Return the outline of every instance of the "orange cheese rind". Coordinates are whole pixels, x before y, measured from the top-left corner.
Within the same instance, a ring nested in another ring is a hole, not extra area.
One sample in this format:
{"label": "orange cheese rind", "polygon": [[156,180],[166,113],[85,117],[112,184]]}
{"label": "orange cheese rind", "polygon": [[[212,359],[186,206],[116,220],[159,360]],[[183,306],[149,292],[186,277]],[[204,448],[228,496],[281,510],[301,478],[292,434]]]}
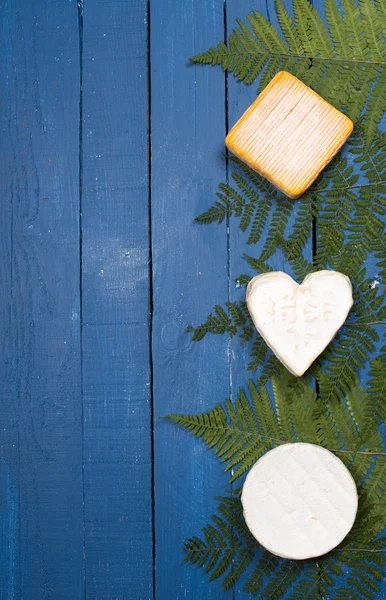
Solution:
{"label": "orange cheese rind", "polygon": [[229,150],[268,180],[290,198],[296,199],[305,192],[342,146],[353,131],[353,122],[293,75],[282,70],[276,75],[229,132],[226,138],[226,144]]}

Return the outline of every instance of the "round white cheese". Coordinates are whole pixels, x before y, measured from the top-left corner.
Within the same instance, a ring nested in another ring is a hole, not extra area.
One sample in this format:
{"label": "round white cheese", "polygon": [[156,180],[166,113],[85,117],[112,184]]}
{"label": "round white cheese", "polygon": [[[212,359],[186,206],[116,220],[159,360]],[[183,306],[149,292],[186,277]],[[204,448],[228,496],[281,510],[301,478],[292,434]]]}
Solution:
{"label": "round white cheese", "polygon": [[270,451],[257,461],[249,473],[243,486],[242,499],[245,520],[251,532],[260,544],[275,555],[290,559],[306,559],[323,555],[337,546],[349,532],[355,520],[358,504],[358,497],[355,483],[350,473],[342,461],[329,451],[319,446],[305,443],[282,444]]}

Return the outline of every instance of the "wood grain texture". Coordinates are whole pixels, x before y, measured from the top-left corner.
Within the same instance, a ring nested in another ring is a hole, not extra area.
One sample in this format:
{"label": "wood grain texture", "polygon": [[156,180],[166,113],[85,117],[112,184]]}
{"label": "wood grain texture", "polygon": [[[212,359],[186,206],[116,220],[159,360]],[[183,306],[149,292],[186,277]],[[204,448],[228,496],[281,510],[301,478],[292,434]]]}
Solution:
{"label": "wood grain texture", "polygon": [[225,126],[225,80],[221,71],[188,64],[188,58],[224,36],[223,0],[153,0],[151,4],[151,33],[152,99],[151,103],[152,179],[153,299],[154,306],[153,341],[155,438],[155,499],[157,599],[200,599],[213,600],[223,598],[220,585],[208,585],[202,572],[189,568],[184,564],[182,548],[186,538],[199,532],[216,505],[214,497],[225,489],[226,481],[219,463],[200,441],[192,438],[169,421],[159,421],[159,417],[174,412],[198,412],[207,410],[229,393],[228,348],[226,336],[209,336],[198,344],[192,342],[189,334],[183,333],[187,324],[202,322],[215,303],[227,301],[228,275],[226,226],[206,227],[193,222],[194,218],[213,202],[218,183],[225,178],[225,165],[221,154],[224,150]]}
{"label": "wood grain texture", "polygon": [[148,158],[147,20],[146,0],[104,2],[100,0],[88,0],[84,7],[83,50],[82,254],[83,358],[84,392],[84,459],[86,590],[88,600],[144,600],[153,598],[152,559],[152,499],[150,409],[149,321]]}
{"label": "wood grain texture", "polygon": [[83,600],[82,436],[81,415],[79,270],[79,174],[78,170],[79,106],[79,48],[77,2],[15,1],[1,4],[0,74],[1,156],[0,164],[1,214],[0,303],[1,343],[0,384],[1,394],[0,417],[1,445],[0,476],[0,600]]}
{"label": "wood grain texture", "polygon": [[[1,153],[0,170],[0,312],[2,360],[0,364],[0,600],[219,600],[223,598],[248,598],[241,585],[224,596],[218,581],[208,585],[206,575],[184,564],[182,546],[187,537],[198,533],[216,506],[215,496],[228,488],[221,464],[201,442],[159,416],[172,412],[206,411],[245,384],[251,345],[211,335],[199,344],[192,344],[184,326],[202,322],[215,304],[246,297],[236,280],[239,273],[253,274],[242,258],[242,252],[259,256],[267,231],[257,245],[248,247],[236,221],[201,227],[192,219],[213,203],[218,184],[229,176],[223,157],[227,121],[231,127],[256,97],[257,84],[248,87],[228,77],[228,96],[222,69],[189,65],[187,58],[215,43],[254,8],[269,16],[276,25],[273,0],[165,0],[85,0],[82,20],[83,0],[14,0],[1,3],[0,76]],[[149,187],[148,4],[150,8],[152,182],[151,187],[153,315],[153,335],[150,341],[149,310],[151,306],[149,220]],[[272,261],[273,267],[294,274],[279,252]],[[154,419],[151,423],[151,357],[154,365]],[[154,423],[154,489],[152,483],[152,427]],[[155,559],[153,554],[152,509],[155,513]],[[368,261],[369,276],[377,278],[374,262]],[[299,207],[295,200],[289,228]],[[308,244],[305,257],[312,258],[312,243]],[[321,0],[313,2],[321,10]]]}
{"label": "wood grain texture", "polygon": [[[245,287],[239,285],[237,279],[240,274],[246,273],[251,276],[256,275],[243,258],[243,253],[255,257],[259,256],[263,248],[268,232],[268,227],[266,227],[260,240],[254,245],[247,245],[247,236],[241,232],[236,221],[231,218],[229,226],[230,280],[229,292],[231,301],[238,300],[244,300],[246,292]],[[240,386],[245,387],[247,379],[251,376],[255,381],[261,370],[254,373],[247,370],[250,359],[252,342],[248,342],[241,346],[239,339],[235,337],[230,341],[231,396],[235,397]],[[228,79],[228,125],[229,129],[234,125],[256,98],[259,79],[250,86],[238,82],[230,73]],[[275,17],[274,0],[244,0],[242,6],[238,0],[227,0],[226,4],[227,26],[228,35],[237,24],[236,19],[246,20],[246,16],[254,10],[258,10],[277,27],[278,23]],[[270,263],[276,270],[285,272],[294,276],[290,265],[281,252],[276,252],[271,258]],[[255,597],[243,591],[245,575],[237,584],[233,591],[234,597],[241,600]],[[286,231],[290,230],[295,221],[300,201],[287,199],[292,211]],[[308,260],[312,260],[312,241],[310,240],[304,250],[304,255]],[[275,206],[273,206],[269,215],[273,214]],[[243,481],[234,483],[239,487]],[[228,171],[232,171],[231,164]]]}

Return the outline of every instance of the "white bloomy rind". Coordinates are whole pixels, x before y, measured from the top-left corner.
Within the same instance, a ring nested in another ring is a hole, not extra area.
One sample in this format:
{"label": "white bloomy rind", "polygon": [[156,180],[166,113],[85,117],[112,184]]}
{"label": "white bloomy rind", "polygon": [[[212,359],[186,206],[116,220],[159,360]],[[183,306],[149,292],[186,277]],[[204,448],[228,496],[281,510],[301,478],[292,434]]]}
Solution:
{"label": "white bloomy rind", "polygon": [[248,284],[246,298],[247,305],[255,326],[269,347],[292,374],[300,377],[305,372],[331,341],[345,321],[353,303],[352,286],[348,277],[338,272],[325,270],[309,274],[300,285],[284,272],[272,272],[256,276]]}
{"label": "white bloomy rind", "polygon": [[244,484],[241,498],[246,522],[250,531],[260,544],[275,555],[285,558],[299,560],[320,556],[332,550],[344,539],[354,524],[358,506],[358,497],[355,483],[350,473],[342,461],[329,451],[319,446],[305,443],[282,444],[270,451],[257,461],[249,473]]}

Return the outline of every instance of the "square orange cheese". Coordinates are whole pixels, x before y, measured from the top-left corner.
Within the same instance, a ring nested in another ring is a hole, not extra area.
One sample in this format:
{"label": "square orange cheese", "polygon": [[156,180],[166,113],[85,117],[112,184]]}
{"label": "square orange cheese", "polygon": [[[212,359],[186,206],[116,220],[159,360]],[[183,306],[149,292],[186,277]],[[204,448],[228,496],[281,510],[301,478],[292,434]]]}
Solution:
{"label": "square orange cheese", "polygon": [[331,105],[310,88],[290,73],[282,71],[277,74],[230,131],[226,138],[226,145],[233,153],[266,178],[286,195],[295,199],[303,194],[342,146],[353,130],[353,124],[351,120]]}

